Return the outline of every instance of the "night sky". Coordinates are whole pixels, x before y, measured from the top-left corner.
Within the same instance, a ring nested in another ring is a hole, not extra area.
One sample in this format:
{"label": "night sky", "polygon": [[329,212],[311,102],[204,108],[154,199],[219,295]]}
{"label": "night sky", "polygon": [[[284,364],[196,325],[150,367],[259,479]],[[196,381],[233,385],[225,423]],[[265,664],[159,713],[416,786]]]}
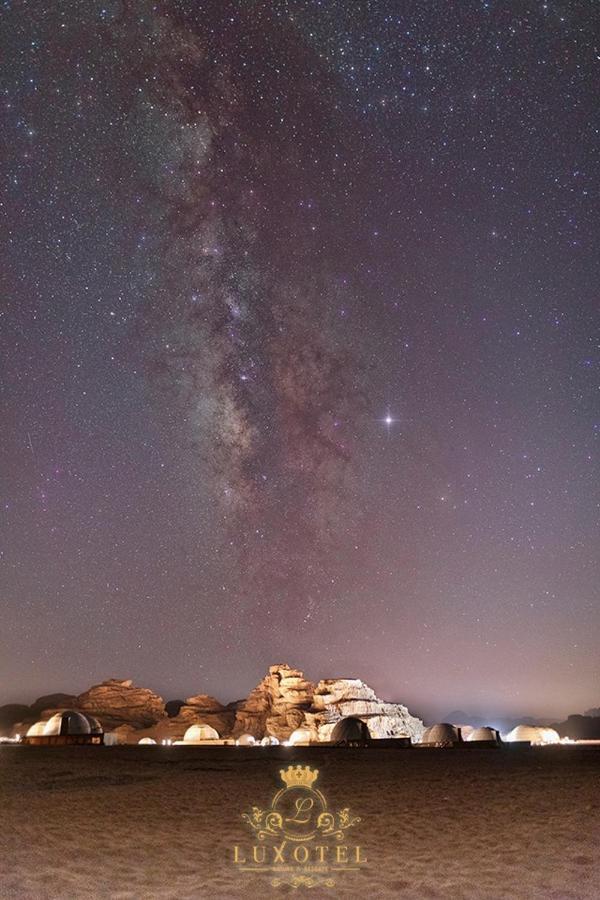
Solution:
{"label": "night sky", "polygon": [[0,11],[2,131],[0,330],[1,382],[0,702],[31,699],[50,690],[80,691],[105,677],[129,677],[169,698],[207,691],[224,701],[245,695],[275,661],[297,665],[311,678],[359,675],[385,697],[432,715],[454,709],[560,715],[600,703],[598,400],[600,257],[600,13],[591,2],[356,0],[105,0],[3,0]]}

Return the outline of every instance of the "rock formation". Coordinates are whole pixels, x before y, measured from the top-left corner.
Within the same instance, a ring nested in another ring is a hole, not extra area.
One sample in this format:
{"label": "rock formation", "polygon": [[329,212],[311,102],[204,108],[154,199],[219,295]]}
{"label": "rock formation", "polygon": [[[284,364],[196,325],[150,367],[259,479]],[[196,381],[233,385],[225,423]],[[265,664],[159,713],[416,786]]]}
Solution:
{"label": "rock formation", "polygon": [[[135,686],[131,680],[110,679],[92,687],[78,697],[56,694],[41,698],[30,706],[4,707],[5,730],[24,731],[24,726],[67,707],[92,715],[121,743],[137,743],[141,737],[151,737],[155,740],[181,740],[190,725],[205,724],[215,729],[221,738],[235,738],[247,733],[259,740],[268,735],[285,742],[297,728],[307,729],[313,741],[329,741],[335,724],[345,717],[357,717],[366,723],[373,738],[387,738],[407,736],[418,742],[424,730],[423,723],[400,704],[382,702],[370,687],[359,679],[326,679],[315,684],[305,679],[303,672],[284,664],[270,666],[268,673],[246,699],[225,706],[210,695],[200,694],[186,698],[175,715],[175,704],[167,715],[164,700],[152,691]],[[14,726],[17,716],[22,722]]]}
{"label": "rock formation", "polygon": [[406,736],[418,741],[424,729],[422,721],[409,713],[406,707],[398,704],[386,703],[378,699],[374,691],[359,679],[329,679],[320,681],[317,685],[305,680],[303,673],[284,664],[270,666],[268,674],[237,708],[234,735],[249,733],[259,738],[270,734],[281,741],[287,739],[294,730],[300,727],[309,728],[314,740],[328,740],[337,721],[347,716],[360,717],[368,726],[373,738],[384,738]]}
{"label": "rock formation", "polygon": [[244,733],[250,734],[257,738],[269,735],[283,741],[304,722],[306,712],[310,709],[314,690],[314,685],[304,679],[303,673],[284,664],[271,666],[267,675],[250,694],[247,699],[238,703],[235,717],[234,736]]}
{"label": "rock formation", "polygon": [[373,738],[409,737],[414,741],[419,741],[424,729],[423,722],[410,714],[405,706],[381,701],[370,687],[359,679],[343,679],[322,679],[314,690],[312,707],[306,718],[309,726],[317,735],[320,740],[328,740],[337,721],[347,716],[358,717],[366,723]]}
{"label": "rock formation", "polygon": [[235,719],[235,704],[226,707],[213,697],[205,694],[201,694],[187,698],[178,715],[172,718],[170,732],[179,739],[190,725],[197,724],[207,724],[216,730],[220,737],[231,735]]}
{"label": "rock formation", "polygon": [[134,686],[131,680],[110,679],[90,688],[76,699],[73,707],[98,718],[107,730],[112,730],[123,724],[131,725],[135,728],[146,728],[166,717],[164,700],[151,690]]}
{"label": "rock formation", "polygon": [[45,711],[50,710],[57,711],[61,709],[72,709],[77,703],[77,696],[63,693],[54,693],[37,698],[31,705],[31,709],[33,714],[36,718],[40,718]]}
{"label": "rock formation", "polygon": [[184,700],[176,699],[178,700],[170,700],[165,703],[165,711],[167,715],[172,718],[178,715],[180,710],[185,704]]}

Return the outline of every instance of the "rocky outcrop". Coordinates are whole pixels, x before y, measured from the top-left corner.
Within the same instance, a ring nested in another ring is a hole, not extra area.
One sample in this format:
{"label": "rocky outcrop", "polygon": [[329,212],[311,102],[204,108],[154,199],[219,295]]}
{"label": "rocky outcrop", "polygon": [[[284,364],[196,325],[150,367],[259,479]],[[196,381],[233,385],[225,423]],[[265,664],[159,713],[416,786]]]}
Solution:
{"label": "rocky outcrop", "polygon": [[76,698],[73,707],[98,718],[106,730],[113,730],[124,724],[139,728],[146,728],[155,724],[166,717],[164,700],[149,689],[136,687],[131,680],[109,679],[91,688]]}
{"label": "rocky outcrop", "polygon": [[271,666],[267,675],[250,694],[247,699],[238,704],[235,716],[234,737],[246,732],[259,739],[268,734],[284,741],[298,727],[304,722],[306,713],[311,707],[314,685],[305,679],[303,673],[284,664]]}
{"label": "rocky outcrop", "polygon": [[56,711],[62,709],[71,709],[77,704],[77,696],[63,693],[53,693],[55,694],[45,695],[35,700],[31,707],[32,713],[39,718],[45,711],[50,710]]}
{"label": "rocky outcrop", "polygon": [[176,739],[180,739],[188,727],[194,724],[207,724],[216,730],[221,738],[231,736],[235,721],[235,703],[226,707],[213,697],[205,694],[200,694],[188,698],[180,709],[178,714],[171,719],[172,727],[170,731]]}
{"label": "rocky outcrop", "polygon": [[306,716],[307,724],[320,740],[328,740],[335,725],[340,719],[351,716],[359,718],[366,723],[373,738],[379,739],[384,738],[409,737],[414,741],[420,740],[424,727],[423,722],[410,714],[405,706],[381,701],[370,687],[359,679],[344,679],[325,679],[318,683],[314,691],[312,707]]}
{"label": "rocky outcrop", "polygon": [[382,702],[370,687],[359,679],[326,679],[315,685],[305,679],[303,673],[284,664],[270,667],[268,674],[245,700],[238,705],[233,736],[248,732],[258,738],[269,734],[284,742],[296,728],[308,728],[314,741],[328,741],[336,722],[348,716],[358,717],[366,723],[373,738],[409,737],[418,742],[424,729],[422,721],[410,714],[404,705]]}
{"label": "rocky outcrop", "polygon": [[185,701],[177,699],[178,700],[170,700],[165,703],[165,711],[167,715],[172,718],[178,715],[181,708],[185,705]]}

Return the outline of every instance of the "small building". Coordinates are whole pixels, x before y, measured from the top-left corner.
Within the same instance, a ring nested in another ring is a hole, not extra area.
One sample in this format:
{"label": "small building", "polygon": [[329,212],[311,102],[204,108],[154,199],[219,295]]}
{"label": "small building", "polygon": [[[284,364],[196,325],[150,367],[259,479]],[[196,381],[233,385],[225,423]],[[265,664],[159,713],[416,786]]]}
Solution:
{"label": "small building", "polygon": [[28,731],[23,739],[23,743],[29,745],[53,746],[76,745],[102,745],[104,737],[102,727],[97,719],[75,710],[63,710],[55,714],[48,720],[35,723]]}

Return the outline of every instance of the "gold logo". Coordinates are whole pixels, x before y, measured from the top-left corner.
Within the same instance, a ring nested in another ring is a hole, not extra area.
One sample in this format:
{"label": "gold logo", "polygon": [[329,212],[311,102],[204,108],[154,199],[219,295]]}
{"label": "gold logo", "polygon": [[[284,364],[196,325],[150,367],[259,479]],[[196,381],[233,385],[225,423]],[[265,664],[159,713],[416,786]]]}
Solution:
{"label": "gold logo", "polygon": [[311,770],[309,766],[304,767],[300,765],[294,766],[289,765],[287,770],[280,770],[281,779],[286,785],[289,788],[296,786],[301,786],[311,788],[313,783],[318,779],[319,770]]}
{"label": "gold logo", "polygon": [[233,860],[240,870],[272,874],[272,886],[289,885],[293,887],[333,887],[337,873],[360,869],[367,861],[362,846],[348,842],[349,831],[361,821],[359,817],[351,814],[349,806],[336,811],[329,810],[325,795],[315,785],[319,776],[319,770],[300,765],[291,765],[279,772],[283,785],[274,795],[268,808],[253,806],[251,812],[241,814],[257,842],[250,846],[234,845]]}

